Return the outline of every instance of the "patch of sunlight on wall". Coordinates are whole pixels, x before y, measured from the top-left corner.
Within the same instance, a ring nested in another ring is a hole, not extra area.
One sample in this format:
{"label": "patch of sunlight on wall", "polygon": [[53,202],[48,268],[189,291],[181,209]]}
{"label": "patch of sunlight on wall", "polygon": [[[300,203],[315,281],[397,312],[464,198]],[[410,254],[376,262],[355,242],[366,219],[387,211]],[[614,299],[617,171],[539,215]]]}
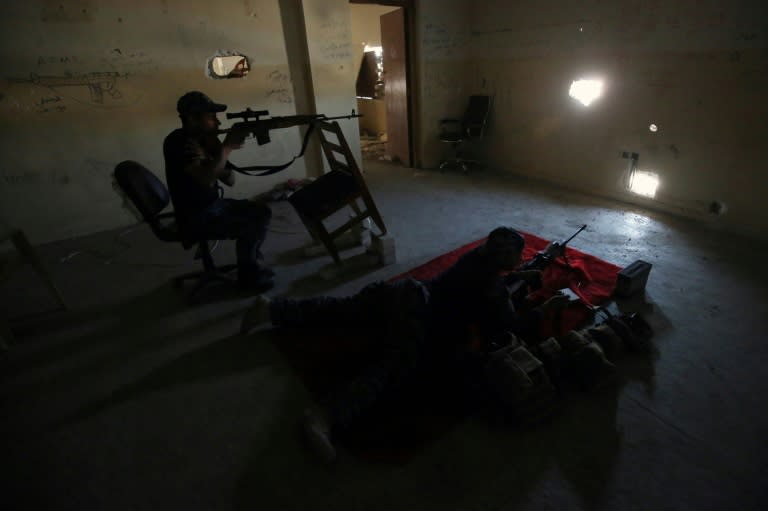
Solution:
{"label": "patch of sunlight on wall", "polygon": [[659,184],[659,178],[657,174],[651,172],[641,171],[635,171],[630,179],[629,189],[636,194],[651,198],[654,198]]}
{"label": "patch of sunlight on wall", "polygon": [[573,81],[569,91],[569,95],[580,102],[585,106],[588,106],[602,95],[603,91],[603,81],[594,79],[583,79]]}

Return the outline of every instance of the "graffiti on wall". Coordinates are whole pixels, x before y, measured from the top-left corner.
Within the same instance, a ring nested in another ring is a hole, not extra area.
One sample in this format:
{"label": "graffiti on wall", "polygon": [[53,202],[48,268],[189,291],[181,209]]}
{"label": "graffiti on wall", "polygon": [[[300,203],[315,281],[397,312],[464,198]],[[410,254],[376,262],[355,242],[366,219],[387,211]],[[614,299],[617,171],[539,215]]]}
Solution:
{"label": "graffiti on wall", "polygon": [[321,58],[323,62],[345,62],[352,60],[351,29],[349,21],[344,16],[338,15],[332,15],[321,21],[318,25],[318,36],[316,39]]}
{"label": "graffiti on wall", "polygon": [[424,48],[425,54],[433,58],[438,57],[448,58],[453,57],[461,57],[465,56],[468,42],[468,33],[464,30],[455,30],[451,28],[446,24],[437,22],[429,22],[424,25],[422,41]]}
{"label": "graffiti on wall", "polygon": [[[77,75],[68,74],[56,76],[43,76],[31,73],[29,78],[21,79],[10,79],[10,83],[26,83],[45,87],[55,91],[57,89],[73,87],[82,87],[88,90],[91,102],[102,105],[105,103],[105,95],[114,100],[118,100],[122,98],[122,94],[117,86],[117,82],[122,76],[116,72],[93,72]],[[55,96],[59,99],[55,101],[61,101],[61,96]]]}
{"label": "graffiti on wall", "polygon": [[51,55],[40,55],[35,58],[32,71],[25,76],[9,76],[3,82],[4,106],[18,112],[49,113],[60,113],[79,105],[88,107],[109,109],[129,106],[138,102],[143,96],[143,91],[136,89],[136,84],[131,82],[130,78],[150,74],[158,70],[159,66],[147,52],[135,49],[109,48],[94,56],[80,56],[71,54]]}
{"label": "graffiti on wall", "polygon": [[270,72],[267,76],[267,83],[268,81],[266,97],[281,103],[289,104],[293,102],[292,86],[288,73],[277,69]]}

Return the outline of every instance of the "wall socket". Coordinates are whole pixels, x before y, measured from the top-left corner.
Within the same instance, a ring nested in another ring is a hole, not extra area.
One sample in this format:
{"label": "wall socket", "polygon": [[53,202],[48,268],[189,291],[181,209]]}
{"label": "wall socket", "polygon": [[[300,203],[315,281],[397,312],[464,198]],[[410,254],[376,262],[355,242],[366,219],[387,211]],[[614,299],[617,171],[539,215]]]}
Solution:
{"label": "wall socket", "polygon": [[635,161],[639,160],[639,154],[635,152],[622,151],[622,158],[627,159],[631,159]]}
{"label": "wall socket", "polygon": [[727,206],[724,202],[718,201],[712,201],[708,208],[709,213],[716,215],[724,215],[727,211]]}

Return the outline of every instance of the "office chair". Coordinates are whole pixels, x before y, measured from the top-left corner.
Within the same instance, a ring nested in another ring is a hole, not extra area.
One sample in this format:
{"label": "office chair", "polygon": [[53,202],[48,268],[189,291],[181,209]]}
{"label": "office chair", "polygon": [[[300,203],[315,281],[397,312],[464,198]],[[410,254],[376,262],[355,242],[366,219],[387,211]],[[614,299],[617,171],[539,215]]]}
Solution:
{"label": "office chair", "polygon": [[466,173],[469,168],[469,164],[478,163],[477,160],[466,159],[458,156],[459,147],[464,143],[471,140],[479,140],[484,136],[485,128],[490,111],[491,100],[490,96],[482,95],[474,95],[469,97],[469,102],[462,119],[440,119],[440,131],[439,138],[441,142],[452,145],[453,156],[441,163],[439,168],[442,172],[447,166],[459,167]]}
{"label": "office chair", "polygon": [[[322,148],[331,170],[293,193],[288,199],[314,240],[323,244],[338,265],[342,262],[333,240],[356,224],[367,218],[372,218],[381,232],[381,237],[387,233],[386,227],[338,123],[339,122],[318,122],[314,125],[319,135]],[[329,233],[323,222],[327,217],[347,206],[351,207],[354,213],[350,220]],[[361,209],[357,202],[359,198],[366,209]],[[337,155],[342,156],[344,161],[340,160]],[[329,135],[335,140],[329,140]]]}
{"label": "office chair", "polygon": [[115,167],[114,176],[118,186],[136,208],[145,222],[149,225],[156,237],[162,241],[180,243],[187,250],[197,245],[196,259],[202,259],[203,270],[184,274],[173,278],[172,282],[175,287],[180,287],[186,280],[196,280],[195,285],[186,297],[194,303],[199,292],[210,284],[216,282],[234,282],[226,274],[237,268],[235,264],[215,266],[208,240],[188,240],[183,238],[174,221],[164,222],[164,220],[174,218],[174,212],[162,212],[170,203],[170,195],[164,184],[148,169],[135,161],[123,161]]}

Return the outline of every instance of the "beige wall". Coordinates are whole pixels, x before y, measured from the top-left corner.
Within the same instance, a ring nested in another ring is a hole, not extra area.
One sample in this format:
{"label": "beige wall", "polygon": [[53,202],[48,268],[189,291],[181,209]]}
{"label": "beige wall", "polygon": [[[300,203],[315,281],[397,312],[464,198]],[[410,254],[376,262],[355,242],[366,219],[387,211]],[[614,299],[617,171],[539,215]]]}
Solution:
{"label": "beige wall", "polygon": [[[60,3],[44,0],[7,4],[0,22],[4,76],[0,80],[0,150],[5,156],[5,164],[0,170],[0,215],[7,223],[24,228],[37,244],[130,224],[135,220],[123,207],[112,187],[111,173],[116,163],[125,159],[137,159],[164,179],[162,139],[179,124],[174,107],[179,94],[196,88],[229,105],[232,112],[249,106],[284,115],[296,113],[294,88],[307,86],[303,78],[293,85],[281,25],[281,9],[303,9],[309,54],[306,68],[311,77],[316,111],[331,115],[347,113],[356,107],[354,89],[356,73],[350,4],[342,0],[230,0],[217,3],[174,0],[146,0],[131,3],[120,0],[76,0]],[[468,3],[464,0],[425,0],[416,2],[412,93],[424,103],[413,113],[417,161],[434,167],[443,149],[437,141],[437,119],[460,112],[464,101]],[[259,147],[253,141],[232,159],[239,164],[264,164],[284,161],[294,155],[301,144],[297,128],[274,133],[272,144]],[[220,50],[242,52],[252,59],[252,72],[243,80],[211,80],[205,74],[206,61]],[[287,178],[317,173],[301,160],[288,170],[271,178],[241,178],[229,195],[242,198],[258,193]],[[340,121],[355,155],[360,158],[358,123]],[[46,84],[44,78],[69,76],[80,80],[69,86]],[[84,78],[97,79],[96,73],[113,73],[89,88]],[[294,57],[293,70],[304,68]]]}
{"label": "beige wall", "polygon": [[[767,137],[765,91],[768,87],[766,12],[765,2],[743,0],[726,4],[715,0],[682,0],[672,3],[621,0],[574,5],[566,1],[473,3],[466,0],[420,0],[415,3],[412,91],[419,106],[413,114],[417,164],[436,167],[445,148],[437,140],[439,118],[461,115],[469,93],[491,93],[495,98],[486,152],[497,168],[624,200],[643,203],[710,222],[722,228],[765,238],[768,226],[762,143]],[[274,114],[295,114],[294,91],[282,32],[279,0],[209,2],[88,0],[65,2],[36,0],[6,4],[0,24],[3,76],[0,80],[0,148],[5,160],[0,172],[0,218],[27,231],[36,242],[65,238],[132,223],[111,186],[111,170],[122,159],[137,159],[163,176],[162,138],[178,125],[174,102],[183,91],[200,88],[237,111],[248,106],[268,109]],[[355,108],[356,45],[350,5],[343,0],[295,0],[304,10],[314,99],[318,113],[341,114]],[[640,153],[640,169],[658,171],[662,180],[657,200],[648,202],[627,193],[623,187],[628,162],[619,157],[622,149]],[[289,158],[299,149],[298,129],[276,132],[269,146],[250,145],[232,160],[243,164],[278,162]],[[246,79],[214,81],[205,76],[204,63],[219,50],[238,50],[252,58],[253,70]],[[582,107],[566,96],[571,80],[587,74],[600,74],[606,81],[606,94],[590,108]],[[304,160],[272,178],[241,179],[231,194],[236,197],[252,196],[284,178],[306,176]],[[356,156],[360,157],[357,122],[341,121]],[[704,212],[714,200],[728,204],[727,214],[717,217]],[[52,85],[46,78],[79,78],[79,85]],[[652,121],[661,128],[655,134],[647,129]],[[85,77],[97,81],[89,88]]]}
{"label": "beige wall", "polygon": [[[492,2],[474,10],[471,32],[473,63],[471,91],[494,94],[493,120],[489,135],[489,157],[503,171],[535,177],[611,197],[641,203],[703,220],[721,228],[768,238],[768,210],[765,199],[768,192],[763,147],[768,136],[768,103],[764,100],[768,84],[766,5],[763,1],[682,0],[670,2],[621,0],[578,5],[563,1]],[[640,153],[638,169],[658,172],[662,181],[655,201],[641,199],[624,191],[627,162],[619,156],[623,149]],[[587,75],[602,76],[606,86],[604,96],[587,109],[567,96],[571,80]],[[715,200],[727,203],[728,213],[719,217],[706,213],[708,205]],[[655,134],[648,129],[652,122],[660,127]]]}
{"label": "beige wall", "polygon": [[[0,215],[7,223],[23,228],[36,243],[81,235],[132,223],[134,218],[122,208],[110,182],[115,163],[132,158],[146,165],[164,179],[162,141],[166,134],[179,125],[174,103],[186,90],[201,89],[234,111],[249,107],[267,109],[274,115],[295,114],[294,97],[277,0],[231,0],[214,3],[176,0],[145,0],[140,2],[80,0],[65,2],[35,0],[5,4],[0,24],[3,76],[0,82],[0,150],[6,159],[0,171]],[[349,41],[349,12],[346,2],[316,2],[306,19],[315,39],[310,42],[319,113],[346,113],[355,107]],[[237,164],[263,164],[287,161],[300,149],[298,128],[273,133],[271,144],[259,146],[253,141],[231,158]],[[210,80],[205,73],[206,60],[220,50],[235,50],[252,58],[252,72],[241,80]],[[268,178],[240,178],[235,188],[227,192],[229,196],[246,197],[264,190],[283,179],[306,176],[305,161],[299,161],[286,171]],[[102,85],[102,98],[86,85],[54,86],[43,83],[44,77],[95,76],[91,73],[117,73]],[[345,121],[354,150],[359,154],[356,121]],[[327,24],[330,3],[341,20]],[[336,79],[344,82],[337,88],[332,84]]]}
{"label": "beige wall", "polygon": [[470,20],[472,3],[466,0],[423,0],[416,3],[416,32],[415,37],[417,52],[416,59],[417,75],[416,86],[420,108],[416,115],[417,163],[426,168],[433,168],[438,165],[446,149],[438,140],[440,118],[460,116],[466,107],[471,76],[468,72],[471,54],[470,47]]}
{"label": "beige wall", "polygon": [[[350,8],[347,0],[303,0],[303,5],[316,107],[318,113],[324,113],[330,116],[346,115],[357,109],[355,89],[356,69],[353,63]],[[361,154],[358,122],[354,119],[338,121],[353,153],[359,164],[362,158]]]}
{"label": "beige wall", "polygon": [[397,9],[399,7],[371,4],[349,4],[351,16],[351,27],[353,58],[356,75],[359,68],[363,55],[365,45],[376,46],[381,46],[381,39],[380,16]]}
{"label": "beige wall", "polygon": [[381,99],[376,99],[358,98],[357,103],[358,111],[362,116],[359,120],[359,125],[361,132],[365,131],[370,136],[376,136],[387,132],[386,102]]}

